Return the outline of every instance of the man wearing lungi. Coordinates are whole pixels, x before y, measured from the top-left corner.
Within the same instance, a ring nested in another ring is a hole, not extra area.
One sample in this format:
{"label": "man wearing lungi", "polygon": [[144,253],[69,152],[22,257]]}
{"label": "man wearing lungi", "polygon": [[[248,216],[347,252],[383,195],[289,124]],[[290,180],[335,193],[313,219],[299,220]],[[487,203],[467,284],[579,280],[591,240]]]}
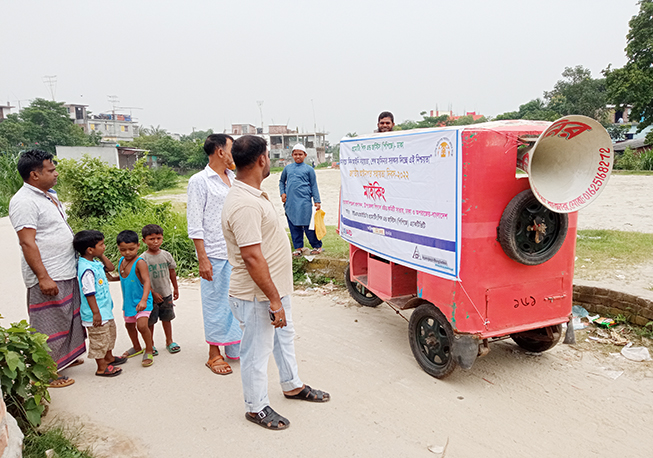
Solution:
{"label": "man wearing lungi", "polygon": [[240,355],[239,351],[242,332],[229,307],[228,296],[231,268],[227,258],[227,249],[222,230],[221,217],[224,201],[235,177],[232,171],[235,167],[231,155],[232,137],[224,134],[212,134],[205,140],[204,151],[208,155],[209,163],[205,169],[190,178],[187,191],[188,195],[187,205],[188,234],[194,243],[199,264],[199,272],[201,279],[201,295],[205,336],[206,341],[209,345],[209,356],[206,365],[214,374],[225,375],[232,373],[231,367],[224,359],[220,352],[219,346],[224,346],[226,358],[239,359]]}
{"label": "man wearing lungi", "polygon": [[[72,244],[73,232],[66,220],[65,211],[52,187],[56,185],[58,175],[52,153],[32,149],[22,154],[16,167],[24,182],[23,186],[11,199],[9,209],[10,220],[17,233],[22,251],[22,273],[27,290],[28,311],[30,324],[38,331],[49,336],[47,340],[51,355],[59,370],[84,362],[79,357],[86,352],[85,335],[80,318],[80,292],[77,277],[75,252]],[[49,387],[63,387],[73,384],[74,380],[60,375],[57,380],[52,380]]]}

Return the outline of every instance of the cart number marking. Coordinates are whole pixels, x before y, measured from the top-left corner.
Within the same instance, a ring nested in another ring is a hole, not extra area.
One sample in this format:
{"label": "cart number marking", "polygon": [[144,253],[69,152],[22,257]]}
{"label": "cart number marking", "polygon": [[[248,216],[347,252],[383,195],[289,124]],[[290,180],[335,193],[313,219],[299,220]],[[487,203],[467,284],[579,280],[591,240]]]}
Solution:
{"label": "cart number marking", "polygon": [[536,304],[536,299],[532,296],[526,298],[514,299],[514,308],[531,306],[535,306]]}

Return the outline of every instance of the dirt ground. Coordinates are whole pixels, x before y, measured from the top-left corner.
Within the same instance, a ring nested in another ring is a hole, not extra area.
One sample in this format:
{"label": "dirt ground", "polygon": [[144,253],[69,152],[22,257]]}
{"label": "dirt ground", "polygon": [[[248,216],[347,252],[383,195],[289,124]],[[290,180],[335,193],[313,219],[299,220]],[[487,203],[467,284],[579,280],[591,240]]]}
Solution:
{"label": "dirt ground", "polygon": [[[650,457],[653,441],[650,424],[653,413],[653,363],[628,361],[613,348],[587,344],[585,331],[578,331],[579,343],[575,346],[559,345],[542,354],[528,354],[509,340],[492,344],[490,354],[478,360],[469,371],[457,370],[446,380],[436,380],[420,370],[409,349],[407,322],[385,305],[373,309],[357,305],[342,289],[318,288],[293,293],[293,316],[297,331],[296,348],[302,381],[332,393],[332,401],[324,405],[285,400],[281,394],[273,361],[269,366],[271,406],[291,420],[291,429],[281,433],[264,430],[245,421],[238,363],[229,377],[215,376],[205,366],[207,351],[203,336],[199,286],[183,281],[174,324],[175,339],[182,347],[181,353],[172,356],[165,351],[161,327],[156,327],[155,342],[161,352],[152,368],[142,368],[137,360],[130,360],[116,379],[95,378],[93,360],[64,372],[77,380],[72,387],[51,391],[52,401],[48,422],[60,420],[84,425],[81,435],[94,445],[98,457],[198,457],[262,455],[274,457],[436,457],[562,457]],[[581,212],[579,227],[631,230],[653,232],[647,209],[653,205],[653,177],[615,176],[595,204]],[[7,217],[0,220],[0,286],[6,298],[1,311],[7,322],[26,318],[25,291],[19,272],[19,248]],[[337,170],[318,170],[318,179],[329,226],[336,223],[339,175]],[[130,346],[118,312],[118,352]],[[274,176],[264,182],[270,195],[278,196]],[[110,284],[117,311],[120,307],[120,286]]]}

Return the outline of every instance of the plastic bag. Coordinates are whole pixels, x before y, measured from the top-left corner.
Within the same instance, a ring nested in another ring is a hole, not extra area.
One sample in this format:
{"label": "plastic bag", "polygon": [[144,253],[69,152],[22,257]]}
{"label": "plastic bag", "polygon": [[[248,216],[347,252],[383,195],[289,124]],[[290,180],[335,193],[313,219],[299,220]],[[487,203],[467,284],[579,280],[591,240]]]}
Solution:
{"label": "plastic bag", "polygon": [[315,231],[317,239],[320,240],[326,235],[326,227],[324,221],[324,217],[325,213],[322,209],[315,211]]}

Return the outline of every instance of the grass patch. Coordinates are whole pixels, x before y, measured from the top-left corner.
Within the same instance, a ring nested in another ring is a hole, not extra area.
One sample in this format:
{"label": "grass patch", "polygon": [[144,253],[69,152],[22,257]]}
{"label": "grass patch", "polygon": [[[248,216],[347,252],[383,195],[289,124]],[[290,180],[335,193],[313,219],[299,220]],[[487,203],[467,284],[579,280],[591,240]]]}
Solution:
{"label": "grass patch", "polygon": [[649,176],[653,176],[653,171],[647,170],[613,170],[612,173],[614,175],[638,175]]}
{"label": "grass patch", "polygon": [[148,196],[157,200],[160,200],[166,196],[171,195],[175,195],[186,194],[189,180],[190,176],[185,175],[183,176],[179,176],[176,184],[174,187],[153,192],[148,195]]}
{"label": "grass patch", "polygon": [[67,431],[60,427],[54,427],[41,432],[31,433],[25,436],[24,441],[23,458],[42,458],[46,456],[45,452],[51,449],[55,451],[55,456],[59,458],[94,458],[89,449],[81,451],[73,444],[76,438],[75,434]]}
{"label": "grass patch", "polygon": [[653,234],[608,230],[582,230],[577,233],[575,275],[589,279],[600,274],[617,269],[626,269],[634,265],[638,265],[653,260]]}
{"label": "grass patch", "polygon": [[[342,239],[339,235],[336,226],[326,226],[327,232],[325,236],[322,240],[324,253],[323,256],[331,258],[346,259],[349,253],[349,244]],[[305,235],[304,238],[304,248],[310,248],[310,245]],[[292,246],[292,238],[291,240],[289,229],[285,228],[289,238]]]}

